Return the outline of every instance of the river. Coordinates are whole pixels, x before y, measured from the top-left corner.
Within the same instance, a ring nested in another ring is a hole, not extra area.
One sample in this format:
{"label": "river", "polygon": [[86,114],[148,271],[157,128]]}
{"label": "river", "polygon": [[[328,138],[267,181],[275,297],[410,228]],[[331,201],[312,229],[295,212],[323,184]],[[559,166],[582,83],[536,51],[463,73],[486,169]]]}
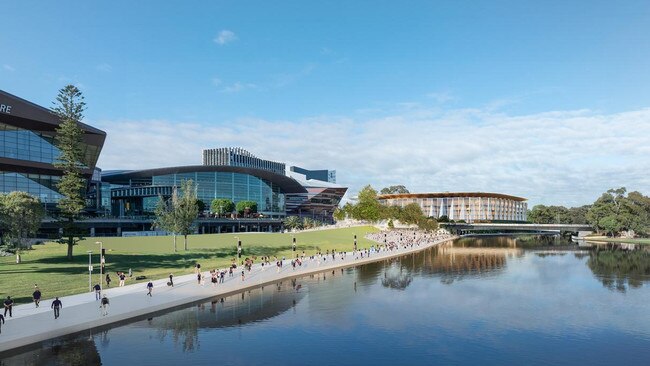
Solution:
{"label": "river", "polygon": [[0,365],[205,365],[427,365],[434,364],[489,365],[527,364],[536,365],[647,365],[650,361],[650,252],[646,250],[587,250],[542,237],[483,237],[465,238],[401,258],[287,281],[225,298],[220,298],[111,327],[53,340],[8,354],[0,361]]}

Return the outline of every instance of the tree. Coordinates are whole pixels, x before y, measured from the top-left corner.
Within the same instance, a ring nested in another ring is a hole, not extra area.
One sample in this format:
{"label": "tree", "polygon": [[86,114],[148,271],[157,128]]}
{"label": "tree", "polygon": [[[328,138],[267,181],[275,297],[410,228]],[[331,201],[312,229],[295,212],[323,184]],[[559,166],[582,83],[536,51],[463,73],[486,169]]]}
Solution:
{"label": "tree", "polygon": [[59,193],[63,196],[58,203],[62,218],[63,234],[59,243],[68,245],[67,258],[72,261],[73,247],[81,238],[80,231],[76,224],[77,220],[85,207],[85,200],[84,193],[86,186],[86,181],[81,174],[84,167],[84,152],[82,148],[83,131],[78,124],[82,121],[85,105],[84,98],[80,90],[72,85],[68,85],[59,91],[53,111],[61,121],[60,125],[56,128],[55,144],[60,152],[58,159],[53,165],[62,170],[63,174],[57,186]]}
{"label": "tree", "polygon": [[300,229],[302,226],[302,220],[297,216],[289,216],[285,218],[283,223],[285,227],[286,228],[290,230]]}
{"label": "tree", "polygon": [[220,216],[224,214],[230,213],[235,210],[235,204],[230,199],[222,198],[215,198],[211,203],[211,211],[215,213]]}
{"label": "tree", "polygon": [[161,195],[155,210],[156,217],[155,224],[164,230],[172,233],[173,237],[173,251],[177,252],[176,235],[184,235],[184,249],[188,250],[187,237],[192,231],[194,222],[197,218],[198,210],[196,195],[196,186],[192,180],[188,180],[181,183],[181,195],[179,195],[178,188],[175,187],[169,200],[165,200]]}
{"label": "tree", "polygon": [[346,216],[346,213],[344,208],[340,208],[338,207],[334,210],[333,215],[333,217],[337,222],[345,220]]}
{"label": "tree", "polygon": [[182,195],[178,209],[177,207],[178,214],[177,214],[180,225],[179,226],[180,230],[179,233],[184,236],[184,249],[188,251],[187,235],[191,234],[194,230],[194,223],[197,218],[199,209],[197,203],[197,185],[191,180],[186,180],[181,183],[181,187]]}
{"label": "tree", "polygon": [[25,192],[15,191],[5,195],[0,195],[0,218],[5,234],[5,238],[16,250],[17,257],[21,248],[26,247],[25,239],[35,235],[39,228],[44,215],[44,211],[39,199]]}
{"label": "tree", "polygon": [[256,213],[257,211],[257,202],[248,200],[245,200],[237,202],[236,207],[237,212],[241,215],[244,214],[249,215],[247,214]]}
{"label": "tree", "polygon": [[197,199],[196,202],[197,208],[199,212],[201,212],[205,211],[206,207],[206,206],[205,202],[199,199]]}
{"label": "tree", "polygon": [[359,220],[367,220],[373,222],[379,220],[381,217],[382,206],[377,199],[377,192],[369,185],[367,185],[359,192],[357,204],[352,207],[351,213],[353,218]]}
{"label": "tree", "polygon": [[650,198],[645,196],[638,192],[631,192],[626,196],[626,188],[620,188],[618,189],[611,189],[601,195],[587,211],[586,216],[588,223],[598,230],[609,235],[614,235],[622,231],[628,230],[632,230],[636,233],[647,235],[650,231]]}
{"label": "tree", "polygon": [[381,188],[380,194],[406,194],[410,193],[408,189],[403,185],[395,185],[393,186],[386,187],[382,189]]}
{"label": "tree", "polygon": [[406,224],[416,224],[421,221],[425,218],[420,207],[418,203],[409,203],[403,208],[400,216],[399,217],[400,221]]}

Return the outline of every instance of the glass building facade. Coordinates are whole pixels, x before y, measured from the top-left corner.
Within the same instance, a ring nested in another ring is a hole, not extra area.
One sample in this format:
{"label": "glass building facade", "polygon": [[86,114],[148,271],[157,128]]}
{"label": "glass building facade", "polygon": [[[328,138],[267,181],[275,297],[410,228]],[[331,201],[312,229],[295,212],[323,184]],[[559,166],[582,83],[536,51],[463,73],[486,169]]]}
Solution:
{"label": "glass building facade", "polygon": [[[57,185],[62,175],[62,171],[54,166],[60,154],[59,150],[55,145],[56,131],[60,123],[58,117],[49,110],[0,90],[0,121],[0,193],[6,193],[14,191],[22,191],[32,194],[43,202],[48,210],[54,209],[61,196],[57,190]],[[84,133],[81,146],[85,158],[80,162],[84,167],[83,174],[90,184],[92,173],[104,142],[106,136],[105,132],[84,124],[79,124]],[[91,207],[96,205],[91,201]]]}

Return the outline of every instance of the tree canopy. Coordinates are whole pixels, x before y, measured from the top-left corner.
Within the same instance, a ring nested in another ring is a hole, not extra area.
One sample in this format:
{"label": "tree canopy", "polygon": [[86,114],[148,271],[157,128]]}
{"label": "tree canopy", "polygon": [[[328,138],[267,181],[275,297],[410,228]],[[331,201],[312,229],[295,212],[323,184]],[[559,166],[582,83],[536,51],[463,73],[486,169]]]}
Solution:
{"label": "tree canopy", "polygon": [[187,235],[193,232],[194,226],[193,226],[198,214],[198,210],[196,190],[196,185],[191,179],[181,182],[180,193],[178,188],[174,188],[171,198],[166,201],[161,195],[155,210],[156,216],[156,226],[173,234],[173,251],[177,252],[176,239],[176,235],[184,235],[184,249],[188,250]]}
{"label": "tree canopy", "polygon": [[403,185],[394,185],[392,186],[386,187],[382,189],[381,188],[380,194],[403,194],[410,193],[408,189]]}
{"label": "tree canopy", "polygon": [[636,234],[646,235],[650,234],[650,197],[645,196],[638,192],[630,192],[628,195],[626,188],[620,188],[609,190],[598,198],[587,212],[586,217],[589,223],[599,231],[603,232],[609,235],[614,235],[622,231],[633,230]]}
{"label": "tree canopy", "polygon": [[235,204],[230,199],[224,198],[216,198],[212,200],[210,208],[212,212],[216,213],[220,216],[226,214],[232,213],[235,209]]}
{"label": "tree canopy", "polygon": [[39,228],[45,213],[40,201],[36,197],[25,192],[15,191],[8,194],[0,194],[0,221],[5,233],[5,239],[8,243],[16,248],[26,247],[24,240],[35,235]]}
{"label": "tree canopy", "polygon": [[245,200],[237,202],[236,207],[237,212],[242,215],[256,213],[257,211],[257,202],[248,200]]}

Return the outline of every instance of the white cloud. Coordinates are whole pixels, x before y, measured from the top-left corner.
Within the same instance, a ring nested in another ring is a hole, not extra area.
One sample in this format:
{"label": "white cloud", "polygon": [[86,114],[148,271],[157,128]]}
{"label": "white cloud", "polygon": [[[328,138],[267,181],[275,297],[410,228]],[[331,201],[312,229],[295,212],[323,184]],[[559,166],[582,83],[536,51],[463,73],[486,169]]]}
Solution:
{"label": "white cloud", "polygon": [[452,101],[455,99],[452,94],[448,91],[443,91],[441,92],[435,92],[426,94],[426,97],[432,99],[436,102],[440,104],[446,103],[447,102]]}
{"label": "white cloud", "polygon": [[234,32],[233,32],[229,30],[223,30],[218,33],[218,35],[212,40],[216,43],[220,45],[224,45],[233,41],[237,40],[237,37]]}
{"label": "white cloud", "polygon": [[212,84],[215,86],[220,86],[222,82],[221,79],[215,77],[215,78],[212,79]]}
{"label": "white cloud", "polygon": [[[590,203],[608,188],[624,186],[650,194],[650,122],[650,109],[611,114],[599,114],[587,110],[573,111],[558,111],[528,115],[509,115],[485,109],[429,109],[416,105],[379,116],[357,115],[353,118],[341,117],[315,117],[297,121],[270,121],[259,119],[240,119],[217,125],[204,123],[181,124],[170,121],[107,121],[97,124],[109,133],[99,166],[108,169],[156,167],[200,163],[201,148],[224,146],[241,146],[262,157],[315,169],[336,169],[339,183],[349,186],[352,194],[367,183],[379,188],[394,184],[404,184],[413,191],[491,191],[528,197],[531,204],[562,204],[571,206]],[[236,83],[229,87],[233,92],[245,89],[245,84]]]}
{"label": "white cloud", "polygon": [[97,65],[96,68],[98,71],[105,72],[110,72],[112,71],[112,67],[110,64],[106,63],[104,63]]}
{"label": "white cloud", "polygon": [[3,68],[7,71],[14,72],[15,70],[15,68],[8,64],[3,64]]}
{"label": "white cloud", "polygon": [[254,89],[258,89],[258,85],[251,83],[246,83],[238,81],[221,89],[221,92],[226,93],[237,93],[246,90]]}

